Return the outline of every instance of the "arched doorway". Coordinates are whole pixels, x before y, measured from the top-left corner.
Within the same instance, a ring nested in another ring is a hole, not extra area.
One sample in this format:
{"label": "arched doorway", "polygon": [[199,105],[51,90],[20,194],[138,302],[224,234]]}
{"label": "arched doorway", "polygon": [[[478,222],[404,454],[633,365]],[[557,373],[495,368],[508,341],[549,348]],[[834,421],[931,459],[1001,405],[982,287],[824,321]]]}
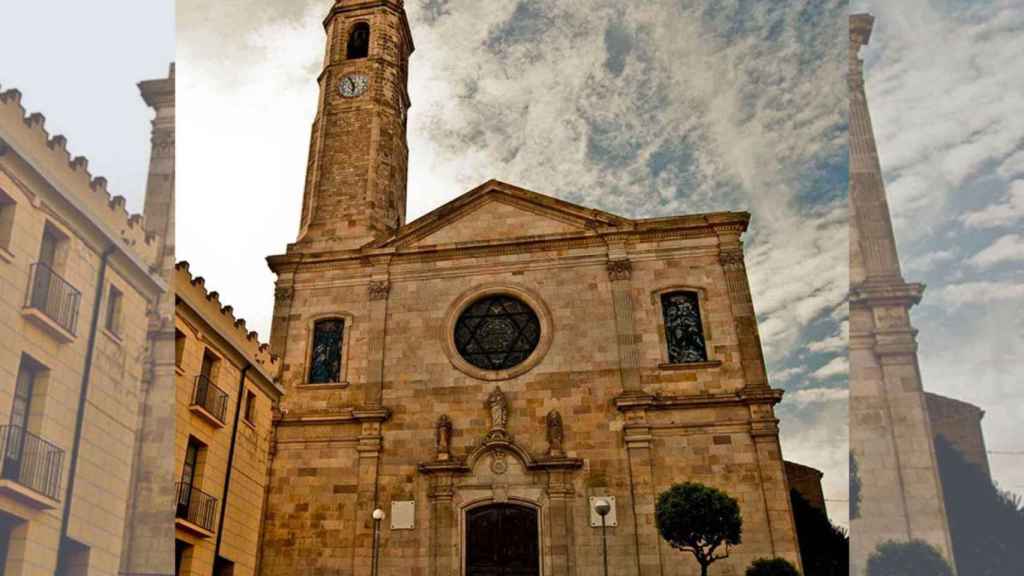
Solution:
{"label": "arched doorway", "polygon": [[466,576],[539,576],[540,570],[538,527],[538,515],[535,509],[525,506],[504,503],[484,506],[471,509],[466,513]]}

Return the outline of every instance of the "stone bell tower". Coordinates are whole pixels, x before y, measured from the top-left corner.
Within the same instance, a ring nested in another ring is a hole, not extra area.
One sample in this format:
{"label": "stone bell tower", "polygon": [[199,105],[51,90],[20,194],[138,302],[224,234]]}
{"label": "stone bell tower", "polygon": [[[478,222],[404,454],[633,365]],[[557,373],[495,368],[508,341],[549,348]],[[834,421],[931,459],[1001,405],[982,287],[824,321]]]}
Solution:
{"label": "stone bell tower", "polygon": [[394,232],[405,220],[408,151],[406,140],[406,113],[410,103],[407,90],[408,60],[414,48],[402,0],[336,0],[324,22],[327,38],[324,66],[318,80],[320,87],[318,110],[313,124],[299,238],[289,251],[315,251],[357,248]]}

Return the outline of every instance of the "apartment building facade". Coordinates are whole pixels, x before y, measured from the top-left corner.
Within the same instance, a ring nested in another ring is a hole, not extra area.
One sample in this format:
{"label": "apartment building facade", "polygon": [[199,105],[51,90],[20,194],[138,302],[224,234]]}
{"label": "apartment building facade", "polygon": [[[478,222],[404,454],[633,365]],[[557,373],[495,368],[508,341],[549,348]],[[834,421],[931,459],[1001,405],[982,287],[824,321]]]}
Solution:
{"label": "apartment building facade", "polygon": [[176,375],[176,494],[175,545],[177,573],[182,576],[248,576],[256,573],[264,506],[269,478],[274,410],[284,390],[275,381],[279,363],[266,345],[259,342],[255,332],[247,331],[244,320],[235,318],[232,307],[221,304],[218,293],[207,290],[203,277],[193,277],[186,262],[180,262],[175,266],[174,286],[176,297],[175,351]]}
{"label": "apartment building facade", "polygon": [[144,416],[142,406],[148,383],[150,321],[167,286],[158,271],[160,241],[147,231],[143,216],[126,211],[124,197],[109,194],[106,179],[90,174],[86,157],[70,155],[65,136],[48,134],[43,114],[25,112],[19,90],[0,91],[0,391],[0,572],[6,575],[65,574],[113,575],[123,573],[122,560],[126,551],[125,532],[136,476],[136,444]]}

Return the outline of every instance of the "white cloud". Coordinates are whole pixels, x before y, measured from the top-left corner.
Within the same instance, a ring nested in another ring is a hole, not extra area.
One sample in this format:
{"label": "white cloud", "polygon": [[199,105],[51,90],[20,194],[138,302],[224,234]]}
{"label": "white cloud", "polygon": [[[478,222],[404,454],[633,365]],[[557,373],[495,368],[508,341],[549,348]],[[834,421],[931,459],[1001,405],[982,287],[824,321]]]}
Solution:
{"label": "white cloud", "polygon": [[811,374],[811,378],[817,380],[826,380],[833,377],[847,374],[849,369],[848,359],[844,356],[840,356],[835,358]]}
{"label": "white cloud", "polygon": [[932,270],[936,265],[954,260],[957,254],[954,251],[945,249],[932,251],[914,258],[906,263],[903,267],[905,271],[922,272],[926,272]]}
{"label": "white cloud", "polygon": [[[992,228],[1010,225],[1024,219],[1024,180],[1015,180],[1010,183],[1008,193],[1003,201],[991,204],[982,209],[963,215],[960,220],[969,228]],[[1024,157],[1024,152],[1020,156]]]}
{"label": "white cloud", "polygon": [[810,342],[807,346],[807,349],[812,352],[835,352],[846,351],[849,337],[849,322],[845,321],[840,324],[838,332],[823,340]]}
{"label": "white cloud", "polygon": [[997,239],[990,245],[967,260],[970,265],[980,268],[988,268],[1003,263],[1024,260],[1024,235],[1016,234],[1008,234]]}
{"label": "white cloud", "polygon": [[1011,300],[1018,300],[1024,298],[1024,282],[1017,280],[1007,281],[977,281],[954,284],[945,286],[938,291],[939,298],[944,302],[953,306],[969,304],[986,304]]}
{"label": "white cloud", "polygon": [[787,392],[784,397],[784,401],[796,404],[806,404],[822,402],[845,401],[849,399],[849,390],[846,388],[810,388]]}
{"label": "white cloud", "polygon": [[1005,159],[998,169],[998,173],[1003,177],[1007,179],[1011,179],[1024,176],[1024,150],[1020,150]]}

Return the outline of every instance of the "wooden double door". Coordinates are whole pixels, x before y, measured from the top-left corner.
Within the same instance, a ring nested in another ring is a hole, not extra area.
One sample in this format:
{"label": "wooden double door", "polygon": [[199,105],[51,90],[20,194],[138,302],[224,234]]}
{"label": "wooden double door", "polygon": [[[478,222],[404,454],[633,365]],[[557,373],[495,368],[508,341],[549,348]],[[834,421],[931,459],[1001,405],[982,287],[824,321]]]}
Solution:
{"label": "wooden double door", "polygon": [[472,509],[466,515],[466,576],[540,576],[538,513],[534,508],[512,504],[496,504]]}

